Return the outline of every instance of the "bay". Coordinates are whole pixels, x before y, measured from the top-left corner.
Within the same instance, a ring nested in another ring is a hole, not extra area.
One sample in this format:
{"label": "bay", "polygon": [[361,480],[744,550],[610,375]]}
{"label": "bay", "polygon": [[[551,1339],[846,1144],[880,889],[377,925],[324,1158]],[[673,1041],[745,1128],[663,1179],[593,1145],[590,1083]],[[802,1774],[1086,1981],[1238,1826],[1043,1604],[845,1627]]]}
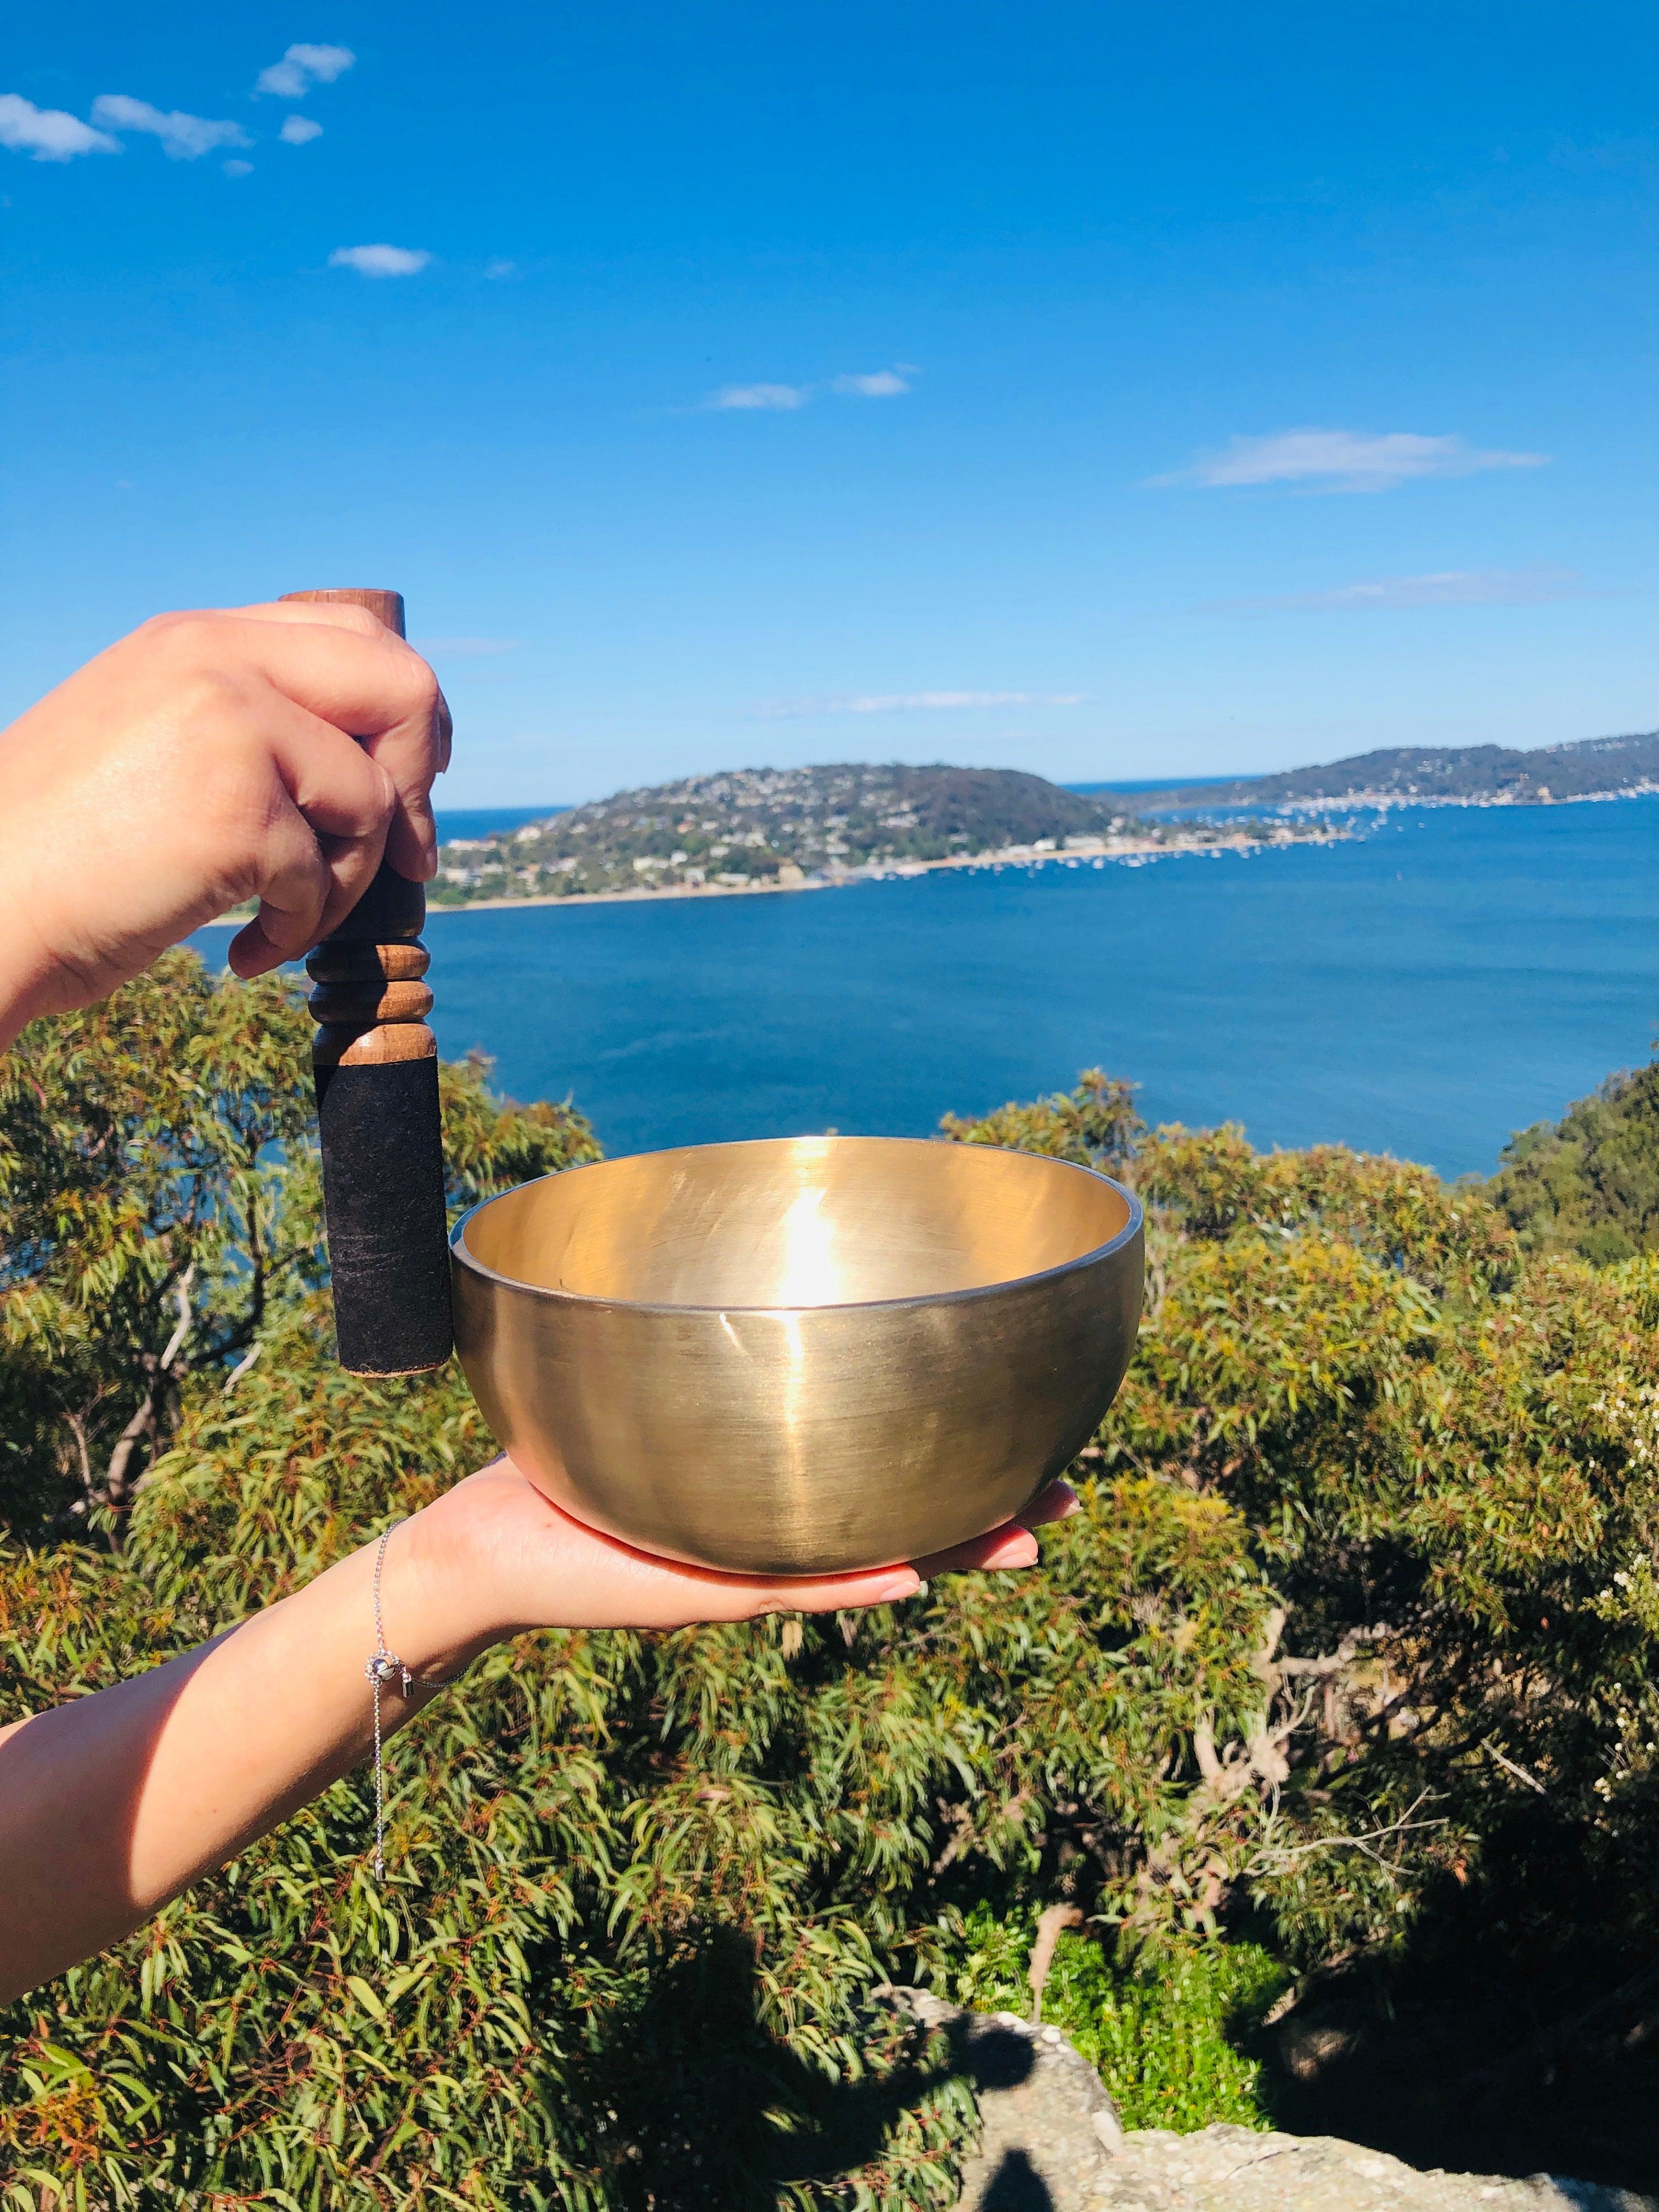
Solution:
{"label": "bay", "polygon": [[469,809],[436,808],[435,819],[441,843],[457,838],[481,839],[542,820],[568,810],[563,803],[551,803],[540,805]]}
{"label": "bay", "polygon": [[[1363,818],[1358,836],[1337,847],[1122,865],[944,873],[830,891],[433,915],[428,927],[438,1038],[447,1055],[477,1047],[494,1058],[495,1086],[519,1098],[574,1096],[610,1151],[823,1130],[926,1135],[945,1109],[970,1112],[1068,1085],[1085,1064],[1134,1079],[1149,1120],[1241,1121],[1260,1146],[1338,1140],[1428,1162],[1449,1175],[1491,1170],[1507,1136],[1649,1054],[1659,1003],[1659,797],[1594,805],[1413,810]],[[200,941],[216,965],[225,940],[211,931]]]}

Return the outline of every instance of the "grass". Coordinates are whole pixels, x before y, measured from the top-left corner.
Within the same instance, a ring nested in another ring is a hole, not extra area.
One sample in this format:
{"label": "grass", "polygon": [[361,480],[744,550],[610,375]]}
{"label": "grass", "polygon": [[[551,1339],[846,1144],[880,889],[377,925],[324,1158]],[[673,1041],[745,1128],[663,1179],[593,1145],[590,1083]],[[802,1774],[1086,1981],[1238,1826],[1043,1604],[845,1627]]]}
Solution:
{"label": "grass", "polygon": [[[1288,1982],[1285,1970],[1258,1946],[1215,1942],[1170,1957],[1155,1970],[1121,1972],[1097,1939],[1086,1935],[1061,1936],[1044,1992],[1043,2019],[1061,2027],[1099,2071],[1126,2129],[1161,2128],[1185,2133],[1222,2121],[1265,2131],[1273,2124],[1260,2097],[1261,2066],[1238,2046]],[[1034,1930],[1026,1918],[1000,1922],[982,1905],[968,1919],[969,1948],[941,1991],[960,2004],[1029,2016],[1031,1996],[1025,1975]]]}

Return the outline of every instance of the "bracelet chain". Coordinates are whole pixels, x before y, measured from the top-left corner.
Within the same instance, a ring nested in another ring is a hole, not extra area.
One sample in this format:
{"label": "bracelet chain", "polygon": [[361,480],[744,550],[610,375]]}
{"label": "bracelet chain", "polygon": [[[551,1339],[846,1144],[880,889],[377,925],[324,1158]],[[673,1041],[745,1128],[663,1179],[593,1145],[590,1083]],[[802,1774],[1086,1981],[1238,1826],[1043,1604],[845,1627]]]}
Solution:
{"label": "bracelet chain", "polygon": [[[373,1579],[373,1605],[375,1648],[365,1663],[364,1672],[372,1686],[374,1799],[374,1845],[373,1864],[376,1881],[385,1880],[386,1788],[381,1693],[386,1686],[395,1682],[405,1700],[417,1686],[415,1675],[386,1644],[381,1589],[385,1556],[393,1528],[384,1530],[377,1544]],[[419,1688],[435,1690],[452,1686],[462,1678],[458,1674],[434,1681],[421,1681]]]}

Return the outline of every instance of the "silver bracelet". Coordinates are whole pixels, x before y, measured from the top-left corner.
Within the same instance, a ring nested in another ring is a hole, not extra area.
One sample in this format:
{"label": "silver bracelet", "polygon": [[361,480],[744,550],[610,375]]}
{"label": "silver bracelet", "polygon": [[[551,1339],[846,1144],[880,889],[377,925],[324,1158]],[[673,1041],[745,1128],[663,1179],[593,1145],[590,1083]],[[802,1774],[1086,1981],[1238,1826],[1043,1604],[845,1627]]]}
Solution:
{"label": "silver bracelet", "polygon": [[[374,1870],[376,1880],[384,1880],[386,1790],[383,1753],[382,1693],[385,1686],[397,1681],[402,1697],[407,1700],[416,1686],[416,1678],[401,1660],[386,1648],[382,1613],[381,1583],[386,1551],[393,1527],[384,1531],[377,1545],[373,1580],[373,1604],[375,1646],[363,1669],[372,1686],[375,1810]],[[459,1674],[418,1685],[421,1688],[435,1690],[452,1686],[462,1678]]]}

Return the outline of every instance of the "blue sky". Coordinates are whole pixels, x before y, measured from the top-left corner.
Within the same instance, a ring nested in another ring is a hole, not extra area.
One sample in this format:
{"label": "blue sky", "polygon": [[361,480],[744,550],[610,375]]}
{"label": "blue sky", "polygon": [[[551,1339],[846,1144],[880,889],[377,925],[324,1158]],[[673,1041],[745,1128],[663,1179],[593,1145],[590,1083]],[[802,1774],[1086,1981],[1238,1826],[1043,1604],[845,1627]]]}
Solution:
{"label": "blue sky", "polygon": [[1540,744],[1659,723],[1654,627],[1656,19],[1648,3],[1228,5],[718,4],[437,8],[307,0],[307,8],[94,5],[13,15],[0,82],[0,714],[151,611],[356,581],[402,587],[458,713],[448,805],[561,800],[719,765],[875,757],[1018,765],[1068,780],[1263,769],[1397,742]]}

